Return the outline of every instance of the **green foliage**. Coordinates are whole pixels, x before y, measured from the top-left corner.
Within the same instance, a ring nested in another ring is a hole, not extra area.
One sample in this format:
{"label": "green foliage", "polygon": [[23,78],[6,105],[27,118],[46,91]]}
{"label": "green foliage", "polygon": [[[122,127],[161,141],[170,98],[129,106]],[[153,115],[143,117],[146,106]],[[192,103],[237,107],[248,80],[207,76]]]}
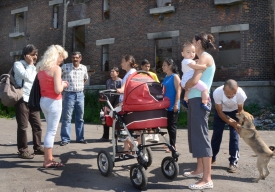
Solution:
{"label": "green foliage", "polygon": [[13,107],[5,107],[0,101],[0,118],[11,118],[15,117],[15,108]]}
{"label": "green foliage", "polygon": [[101,104],[102,106],[106,103],[101,103],[98,101],[99,95],[98,97],[98,93],[93,92],[91,93],[87,91],[85,93],[85,99],[84,116],[84,122],[86,123],[99,124],[101,123],[99,117],[99,113],[101,109]]}
{"label": "green foliage", "polygon": [[250,113],[250,114],[257,115],[259,114],[257,113],[260,113],[261,106],[260,108],[259,104],[253,103],[250,104],[245,106],[244,105],[244,110]]}
{"label": "green foliage", "polygon": [[178,128],[182,128],[186,129],[187,127],[187,112],[186,111],[182,111],[179,113],[178,120]]}

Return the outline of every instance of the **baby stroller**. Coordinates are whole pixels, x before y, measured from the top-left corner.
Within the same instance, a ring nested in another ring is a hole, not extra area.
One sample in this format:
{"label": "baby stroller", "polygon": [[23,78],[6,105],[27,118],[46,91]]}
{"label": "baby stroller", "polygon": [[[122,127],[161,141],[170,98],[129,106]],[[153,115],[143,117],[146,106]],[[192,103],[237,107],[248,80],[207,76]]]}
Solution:
{"label": "baby stroller", "polygon": [[[153,159],[152,152],[150,148],[151,146],[162,145],[166,145],[170,149],[172,156],[167,156],[162,160],[161,167],[162,172],[165,177],[172,180],[178,176],[179,171],[178,160],[179,154],[170,144],[168,140],[165,136],[166,132],[161,131],[161,127],[167,127],[167,113],[166,108],[168,108],[170,104],[169,99],[163,96],[163,89],[160,83],[155,82],[150,75],[150,74],[144,71],[137,71],[128,77],[125,86],[123,104],[120,112],[116,112],[108,99],[108,94],[117,94],[115,90],[104,90],[99,92],[101,96],[105,98],[108,106],[111,110],[111,115],[105,115],[105,120],[107,125],[112,126],[112,150],[113,148],[112,157],[106,150],[102,150],[98,153],[97,160],[98,168],[102,175],[106,177],[112,173],[115,162],[123,161],[135,158],[137,159],[137,163],[131,166],[130,171],[130,179],[134,187],[138,189],[143,189],[146,187],[148,180],[145,171],[152,163]],[[158,143],[146,144],[144,135],[148,134],[148,129],[152,129],[154,133],[162,135],[165,141],[164,143]],[[129,137],[134,147],[133,154],[128,151],[119,151],[117,143],[119,137],[121,139]],[[141,139],[141,144],[137,145],[133,140],[139,136],[131,133],[139,130]]]}

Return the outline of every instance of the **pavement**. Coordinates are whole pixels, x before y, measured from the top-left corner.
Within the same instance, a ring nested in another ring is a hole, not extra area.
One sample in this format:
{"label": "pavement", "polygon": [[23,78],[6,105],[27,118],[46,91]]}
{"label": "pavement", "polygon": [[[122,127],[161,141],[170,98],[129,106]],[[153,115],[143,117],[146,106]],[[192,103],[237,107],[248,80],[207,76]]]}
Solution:
{"label": "pavement", "polygon": [[[109,142],[101,143],[96,143],[94,139],[99,139],[102,135],[103,130],[101,125],[95,125],[85,124],[85,138],[89,144],[80,144],[75,142],[74,124],[72,124],[72,142],[65,146],[59,146],[60,138],[59,134],[60,130],[60,124],[55,140],[53,152],[56,161],[61,161],[66,165],[62,168],[48,169],[42,168],[43,156],[37,154],[34,159],[28,160],[19,158],[17,154],[16,139],[16,120],[0,118],[0,128],[1,132],[0,137],[0,192],[68,192],[75,191],[79,192],[94,191],[139,191],[133,187],[130,178],[130,165],[137,163],[136,159],[127,160],[127,161],[116,162],[112,174],[108,177],[102,176],[97,166],[97,155],[100,150],[105,150],[112,154],[112,146]],[[214,184],[212,191],[245,191],[275,191],[274,181],[275,179],[275,162],[273,158],[269,166],[271,173],[265,180],[262,180],[258,183],[252,183],[251,180],[259,175],[256,166],[256,157],[252,157],[253,153],[251,149],[240,139],[240,147],[241,155],[239,168],[237,173],[229,173],[226,171],[228,166],[228,150],[229,132],[225,129],[223,140],[217,162],[212,168],[212,177]],[[145,171],[148,178],[148,183],[145,190],[154,192],[159,191],[189,191],[188,185],[196,182],[196,179],[183,177],[183,172],[193,170],[196,165],[195,160],[188,151],[187,130],[183,129],[178,129],[177,138],[177,148],[180,154],[178,161],[179,167],[179,175],[173,180],[169,180],[162,174],[161,167],[161,163],[164,158],[171,155],[165,151],[161,145],[152,147],[153,161],[152,165]],[[260,134],[265,142],[269,145],[275,145],[275,133],[271,131],[260,131]],[[29,150],[32,151],[31,129],[29,126],[28,130]],[[46,122],[42,120],[43,132],[43,138],[44,138],[46,127]],[[164,142],[163,137],[159,142]],[[212,135],[212,131],[210,131],[210,136]]]}

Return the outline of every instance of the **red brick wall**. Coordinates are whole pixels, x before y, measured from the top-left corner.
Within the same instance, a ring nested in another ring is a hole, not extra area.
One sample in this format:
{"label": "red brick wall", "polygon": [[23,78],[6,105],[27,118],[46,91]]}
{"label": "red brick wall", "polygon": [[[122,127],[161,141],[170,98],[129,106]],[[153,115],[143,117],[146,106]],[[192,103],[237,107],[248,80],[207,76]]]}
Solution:
{"label": "red brick wall", "polygon": [[[83,64],[92,66],[90,68],[95,68],[96,72],[92,77],[91,84],[104,84],[106,80],[109,76],[109,72],[101,72],[101,46],[96,46],[96,40],[111,38],[115,38],[115,43],[109,46],[109,66],[110,70],[114,66],[120,66],[121,56],[124,54],[133,54],[139,64],[142,59],[146,58],[153,63],[155,58],[154,51],[154,40],[147,40],[147,33],[178,30],[180,31],[180,37],[173,37],[173,58],[180,67],[181,55],[181,43],[186,40],[191,40],[194,34],[204,31],[209,33],[211,27],[216,26],[243,24],[249,24],[249,31],[241,31],[241,61],[236,68],[226,68],[221,69],[218,60],[218,51],[213,52],[217,67],[214,81],[222,81],[229,78],[240,80],[274,80],[274,41],[273,30],[274,22],[273,17],[274,13],[272,9],[272,0],[263,1],[253,0],[244,0],[243,3],[234,5],[215,6],[213,0],[195,0],[189,1],[177,0],[172,0],[172,4],[176,10],[174,13],[165,14],[165,19],[161,21],[155,16],[149,14],[149,10],[155,7],[155,0],[141,0],[137,1],[121,0],[110,0],[110,19],[103,19],[102,12],[102,1],[96,1],[86,0],[86,4],[74,5],[70,4],[68,8],[67,22],[88,18],[91,18],[91,23],[87,25],[85,33],[86,37],[85,51],[83,53]],[[50,44],[62,44],[63,18],[63,4],[60,5],[59,14],[59,27],[56,31],[52,29],[52,23],[53,7],[49,5],[49,0],[6,0],[0,3],[0,47],[1,65],[0,74],[4,73],[8,71],[13,62],[13,58],[8,54],[12,51],[20,50],[26,44],[31,43],[37,46],[39,50],[40,57]],[[30,9],[25,14],[25,33],[30,37],[13,38],[9,38],[8,34],[14,31],[14,15],[9,14],[12,10],[26,6]],[[66,39],[66,49],[70,54],[72,50],[72,42],[73,28],[67,28]],[[218,34],[213,34],[217,43],[219,39]],[[70,63],[70,58],[65,61]]]}

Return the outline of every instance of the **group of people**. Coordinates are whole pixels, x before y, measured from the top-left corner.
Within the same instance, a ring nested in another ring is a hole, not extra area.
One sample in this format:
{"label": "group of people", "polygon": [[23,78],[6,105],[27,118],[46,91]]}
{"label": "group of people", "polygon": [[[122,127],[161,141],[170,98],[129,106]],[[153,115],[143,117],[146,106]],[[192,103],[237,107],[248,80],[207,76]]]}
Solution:
{"label": "group of people", "polygon": [[[44,159],[43,168],[62,167],[62,163],[54,161],[52,151],[55,137],[60,119],[62,113],[61,140],[60,146],[66,146],[71,140],[71,121],[73,110],[75,111],[75,120],[76,142],[85,144],[87,143],[84,139],[84,122],[83,118],[84,110],[84,85],[88,78],[87,69],[85,65],[80,64],[82,57],[80,52],[74,52],[72,55],[72,63],[64,64],[60,67],[63,62],[68,56],[67,51],[59,45],[50,45],[47,49],[39,62],[35,65],[38,55],[38,50],[35,46],[30,44],[23,48],[20,60],[14,63],[14,74],[17,85],[22,85],[23,91],[23,98],[17,102],[15,106],[17,126],[17,141],[18,153],[21,158],[28,159],[34,158],[34,155],[44,155]],[[44,140],[44,147],[42,146],[41,141],[42,131],[41,127],[40,112],[28,106],[29,96],[36,75],[39,81],[41,97],[40,102],[40,106],[47,123],[47,128]],[[30,123],[32,130],[34,153],[30,153],[27,143],[27,132],[28,122]]]}
{"label": "group of people", "polygon": [[[209,140],[208,129],[208,119],[211,108],[211,101],[209,95],[209,91],[211,87],[216,69],[214,59],[210,54],[206,52],[209,49],[215,49],[214,42],[214,38],[211,34],[201,33],[193,37],[192,43],[184,43],[181,53],[183,57],[182,66],[183,76],[180,78],[177,71],[177,66],[172,59],[165,59],[162,65],[162,70],[166,75],[162,83],[165,88],[164,96],[168,97],[170,101],[170,105],[167,111],[167,129],[171,146],[176,150],[176,140],[178,116],[180,109],[180,97],[182,89],[186,90],[182,104],[188,109],[188,138],[189,150],[193,157],[197,159],[197,165],[195,170],[190,172],[184,172],[184,177],[196,177],[201,179],[197,182],[188,186],[191,189],[200,189],[213,188],[213,182],[211,178],[211,164],[215,163],[220,146],[225,123],[229,124],[230,130],[230,143],[229,147],[230,155],[229,172],[236,172],[239,157],[238,138],[238,134],[235,130],[237,123],[229,122],[226,116],[236,119],[235,114],[243,110],[243,106],[246,96],[243,90],[239,88],[236,81],[232,80],[226,81],[224,85],[219,87],[214,91],[213,95],[216,111],[214,118],[213,133],[211,141]],[[53,160],[52,150],[60,116],[62,120],[61,133],[61,147],[69,144],[71,140],[70,129],[73,110],[75,111],[75,120],[76,142],[81,143],[87,143],[84,139],[84,123],[83,119],[84,109],[84,85],[88,78],[87,68],[80,63],[82,58],[80,51],[72,53],[72,63],[64,64],[59,67],[63,60],[67,58],[68,54],[64,48],[58,45],[51,45],[46,51],[39,62],[34,66],[37,60],[38,51],[34,45],[27,45],[22,52],[21,60],[14,63],[14,69],[16,82],[23,87],[24,94],[22,99],[15,105],[16,113],[16,118],[18,126],[17,131],[17,143],[19,154],[22,158],[32,159],[34,155],[29,152],[27,144],[27,136],[26,131],[29,121],[32,128],[34,154],[45,154],[43,166],[44,168],[64,166],[62,164]],[[111,69],[110,74],[111,78],[106,82],[106,89],[116,89],[120,96],[112,96],[109,98],[112,105],[115,106],[115,111],[120,111],[123,99],[123,95],[127,78],[136,71],[137,65],[132,55],[126,55],[122,57],[121,68],[127,72],[122,80],[119,77],[119,69],[115,67]],[[42,147],[41,140],[42,131],[39,111],[34,111],[27,105],[31,88],[36,75],[38,76],[41,92],[41,97],[40,104],[47,123],[47,129],[44,141],[44,147]],[[103,137],[96,141],[109,141],[109,127],[104,125]],[[141,63],[142,70],[149,71],[150,67],[150,63],[146,60]],[[149,72],[154,79],[158,82],[157,76],[153,73]],[[151,137],[158,141],[157,135]],[[110,110],[105,106],[106,111]],[[166,152],[170,152],[168,148]],[[197,56],[196,60],[193,59]]]}

